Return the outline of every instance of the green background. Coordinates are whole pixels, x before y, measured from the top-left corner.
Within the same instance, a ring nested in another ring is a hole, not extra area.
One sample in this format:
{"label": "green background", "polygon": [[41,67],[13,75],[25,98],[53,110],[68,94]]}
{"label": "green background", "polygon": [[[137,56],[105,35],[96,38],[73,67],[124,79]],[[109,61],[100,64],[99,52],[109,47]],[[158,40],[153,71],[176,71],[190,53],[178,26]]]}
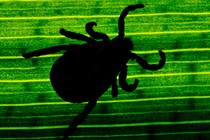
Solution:
{"label": "green background", "polygon": [[73,117],[83,110],[85,103],[79,104],[72,104],[64,101],[57,96],[52,87],[49,80],[49,74],[51,67],[54,62],[62,53],[52,54],[25,60],[21,55],[22,53],[57,45],[76,43],[81,44],[83,42],[66,38],[58,33],[61,27],[74,32],[85,34],[85,23],[92,21],[97,22],[98,26],[93,29],[108,34],[110,38],[114,38],[118,34],[117,20],[122,11],[126,6],[138,3],[144,3],[146,7],[129,13],[125,20],[125,35],[131,38],[135,47],[134,52],[146,60],[151,64],[159,61],[158,49],[162,49],[166,53],[167,61],[164,68],[154,72],[143,69],[133,61],[129,62],[128,82],[132,83],[136,77],[140,82],[138,88],[132,93],[126,93],[119,88],[119,96],[115,99],[111,98],[110,89],[100,98],[97,105],[84,123],[82,123],[72,137],[74,140],[85,140],[89,139],[100,140],[104,139],[125,140],[129,139],[136,140],[199,140],[210,139],[210,68],[210,7],[209,0],[141,0],[120,0],[116,1],[112,0],[13,0],[1,0],[0,3],[0,80],[0,139],[57,139],[62,138],[63,131],[69,124]]}

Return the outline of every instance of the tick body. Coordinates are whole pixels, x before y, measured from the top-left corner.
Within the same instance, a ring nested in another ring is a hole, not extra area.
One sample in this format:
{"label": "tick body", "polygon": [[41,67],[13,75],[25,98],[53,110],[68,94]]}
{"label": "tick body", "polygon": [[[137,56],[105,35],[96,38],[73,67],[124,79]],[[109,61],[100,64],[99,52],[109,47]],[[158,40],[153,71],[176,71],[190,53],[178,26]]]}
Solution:
{"label": "tick body", "polygon": [[83,46],[74,46],[69,50],[62,55],[54,64],[51,69],[50,78],[52,85],[59,96],[66,101],[74,103],[86,102],[92,99],[97,99],[111,86],[119,72],[119,64],[112,61],[114,57],[114,53],[112,53],[112,48],[104,48],[101,46],[91,46],[85,45]]}

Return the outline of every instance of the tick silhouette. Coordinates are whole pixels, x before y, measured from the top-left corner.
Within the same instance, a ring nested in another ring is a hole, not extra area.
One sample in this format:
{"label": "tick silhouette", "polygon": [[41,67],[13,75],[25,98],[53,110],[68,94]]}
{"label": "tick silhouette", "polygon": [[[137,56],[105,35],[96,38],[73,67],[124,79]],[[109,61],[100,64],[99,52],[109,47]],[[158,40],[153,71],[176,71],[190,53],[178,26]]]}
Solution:
{"label": "tick silhouette", "polygon": [[68,38],[80,40],[87,42],[84,44],[75,44],[55,46],[49,48],[38,50],[28,53],[21,55],[25,58],[29,58],[34,56],[38,56],[57,52],[61,50],[67,51],[53,64],[50,74],[51,83],[53,87],[56,92],[63,100],[74,103],[88,102],[83,111],[74,118],[72,122],[69,126],[64,133],[64,139],[68,139],[68,136],[72,134],[76,129],[79,124],[85,119],[95,106],[100,96],[104,93],[112,86],[111,96],[116,98],[118,94],[117,77],[119,73],[119,84],[122,89],[128,92],[132,92],[137,88],[138,84],[138,80],[136,78],[133,84],[129,84],[126,82],[127,72],[127,64],[129,60],[136,60],[137,63],[144,68],[150,70],[157,70],[162,68],[165,64],[166,58],[165,53],[159,50],[159,54],[161,58],[158,64],[154,64],[150,65],[147,61],[138,56],[130,51],[133,50],[133,44],[130,38],[126,38],[124,34],[124,20],[127,15],[129,11],[133,11],[139,8],[143,8],[145,6],[142,4],[137,4],[128,6],[123,10],[118,20],[118,27],[119,31],[117,36],[111,40],[109,38],[106,34],[94,31],[93,27],[97,25],[95,22],[90,22],[86,24],[86,31],[91,37],[65,30],[64,28],[60,29],[60,33]]}

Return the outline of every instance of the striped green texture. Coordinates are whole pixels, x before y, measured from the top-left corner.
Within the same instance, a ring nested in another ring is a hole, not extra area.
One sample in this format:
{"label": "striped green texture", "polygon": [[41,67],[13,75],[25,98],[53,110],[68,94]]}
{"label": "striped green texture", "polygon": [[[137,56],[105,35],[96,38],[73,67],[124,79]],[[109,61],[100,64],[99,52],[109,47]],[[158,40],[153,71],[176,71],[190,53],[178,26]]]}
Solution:
{"label": "striped green texture", "polygon": [[49,80],[49,74],[51,67],[54,62],[63,52],[56,53],[30,59],[23,59],[22,53],[57,45],[76,43],[80,44],[84,42],[66,38],[59,34],[59,29],[64,28],[71,31],[87,35],[85,31],[85,25],[87,22],[94,21],[99,25],[93,29],[108,34],[110,38],[114,38],[118,34],[117,20],[122,11],[126,6],[138,3],[144,3],[146,7],[129,13],[125,20],[125,35],[131,38],[135,47],[134,52],[145,59],[150,63],[157,63],[159,59],[158,50],[161,49],[166,53],[167,61],[164,68],[155,72],[145,70],[131,60],[128,65],[128,77],[127,81],[131,84],[136,77],[140,82],[138,88],[132,93],[125,92],[119,88],[119,95],[115,100],[110,96],[111,88],[100,98],[97,105],[88,117],[85,122],[80,125],[72,137],[75,140],[129,140],[205,140],[210,139],[210,34],[210,5],[209,0],[141,0],[63,0],[1,0],[0,3],[0,80],[0,140],[7,140],[19,139],[23,140],[34,139],[48,140],[61,139],[64,130],[78,113],[82,111],[86,103],[76,104],[65,102],[57,96],[52,87]]}

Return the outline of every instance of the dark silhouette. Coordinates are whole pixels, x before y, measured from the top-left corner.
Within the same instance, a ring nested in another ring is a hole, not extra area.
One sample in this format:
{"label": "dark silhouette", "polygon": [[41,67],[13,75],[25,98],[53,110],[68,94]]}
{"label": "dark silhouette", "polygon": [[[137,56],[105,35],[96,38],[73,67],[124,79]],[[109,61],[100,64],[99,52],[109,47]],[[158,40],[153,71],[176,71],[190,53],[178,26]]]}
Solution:
{"label": "dark silhouette", "polygon": [[[52,67],[51,71],[50,76],[51,83],[57,93],[63,100],[74,103],[88,102],[84,109],[82,113],[81,113],[73,119],[73,121],[66,130],[64,134],[64,139],[68,139],[68,136],[72,134],[76,129],[79,124],[85,119],[95,106],[98,99],[102,94],[106,92],[109,87],[112,86],[112,90],[111,95],[116,98],[118,94],[117,77],[119,73],[119,84],[122,89],[128,92],[132,92],[137,88],[139,80],[135,79],[134,83],[130,85],[126,82],[127,72],[127,64],[130,59],[135,61],[144,68],[150,70],[157,70],[162,68],[165,64],[166,58],[165,53],[160,50],[159,49],[159,53],[161,58],[158,65],[151,65],[147,63],[147,61],[138,56],[134,53],[131,52],[133,45],[132,41],[128,38],[124,38],[124,20],[127,15],[129,11],[133,11],[139,8],[143,8],[145,6],[142,4],[137,4],[135,5],[131,5],[125,8],[121,14],[118,21],[118,25],[119,31],[118,36],[111,40],[109,38],[107,35],[93,30],[93,26],[98,25],[94,22],[90,22],[86,24],[86,31],[90,36],[90,37],[80,34],[64,30],[66,29],[60,29],[60,33],[65,36],[69,38],[84,41],[87,43],[81,45],[75,44],[56,46],[44,49],[38,50],[28,53],[21,55],[25,58],[29,58],[34,56],[38,56],[57,52],[61,50],[66,50],[66,52],[56,61]],[[100,39],[100,42],[95,40]]]}

